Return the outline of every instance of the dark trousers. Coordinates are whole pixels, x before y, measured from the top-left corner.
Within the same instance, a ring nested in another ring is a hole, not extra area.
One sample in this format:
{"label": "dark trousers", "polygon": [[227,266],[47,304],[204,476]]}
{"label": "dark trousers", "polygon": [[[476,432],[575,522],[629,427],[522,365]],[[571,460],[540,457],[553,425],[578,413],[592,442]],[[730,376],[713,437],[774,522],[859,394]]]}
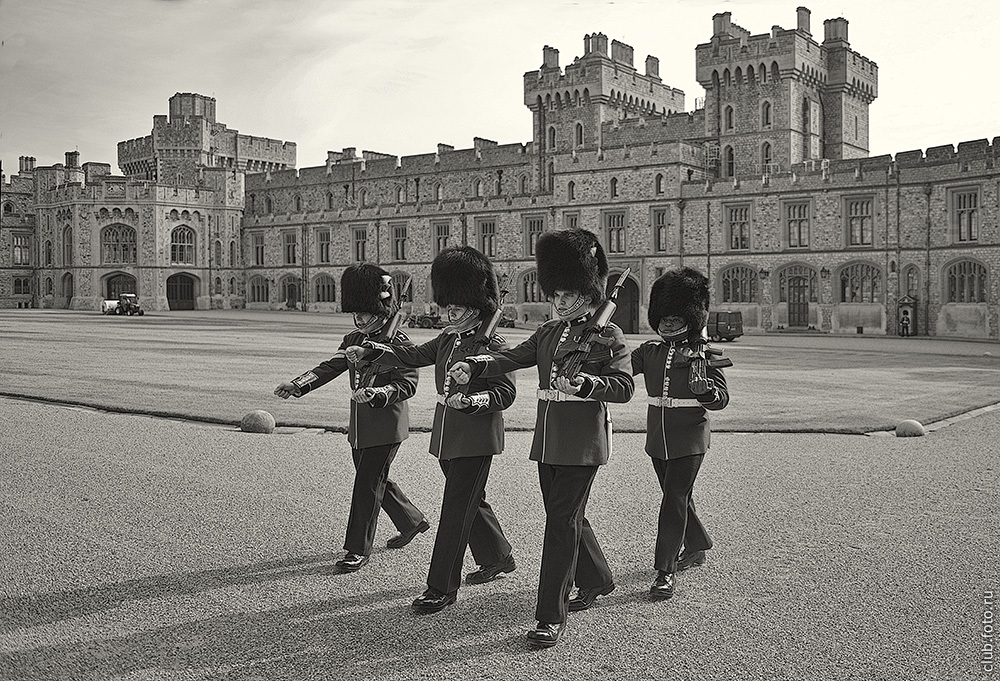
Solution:
{"label": "dark trousers", "polygon": [[613,576],[591,526],[585,516],[586,507],[593,481],[598,470],[598,466],[561,466],[538,463],[539,479],[546,517],[536,615],[536,619],[541,622],[559,623],[566,621],[568,600],[574,581],[579,588],[596,588],[612,582]]}
{"label": "dark trousers", "polygon": [[696,514],[693,498],[693,488],[704,454],[666,460],[651,458],[663,495],[660,508],[654,560],[655,569],[667,572],[676,572],[676,559],[683,545],[690,552],[711,549],[712,540]]}
{"label": "dark trousers", "polygon": [[510,555],[511,548],[490,505],[486,501],[485,490],[493,456],[484,456],[441,460],[440,465],[446,479],[439,522],[427,580],[428,586],[444,593],[458,591],[462,581],[462,572],[466,547],[470,548],[475,561],[480,565],[490,565]]}
{"label": "dark trousers", "polygon": [[344,549],[350,552],[367,556],[371,554],[380,508],[385,510],[393,523],[400,532],[409,531],[425,519],[423,513],[415,507],[396,484],[388,479],[390,465],[396,456],[400,442],[361,449],[352,449],[352,456],[356,472]]}

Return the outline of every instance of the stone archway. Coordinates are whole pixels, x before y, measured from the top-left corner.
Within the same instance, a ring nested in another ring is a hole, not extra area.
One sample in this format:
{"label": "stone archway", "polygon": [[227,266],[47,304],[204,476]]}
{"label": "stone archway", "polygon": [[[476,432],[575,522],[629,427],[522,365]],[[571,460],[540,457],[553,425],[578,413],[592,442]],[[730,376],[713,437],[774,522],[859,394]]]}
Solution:
{"label": "stone archway", "polygon": [[71,305],[74,294],[74,278],[72,273],[67,272],[63,275],[61,284],[62,288],[62,295],[65,300],[65,309],[71,309]]}
{"label": "stone archway", "polygon": [[121,293],[138,293],[136,280],[134,276],[122,273],[107,277],[106,282],[106,294],[105,298],[109,300],[117,300]]}
{"label": "stone archway", "polygon": [[191,310],[195,309],[195,278],[186,274],[176,274],[169,277],[166,282],[166,288],[168,307],[171,310]]}
{"label": "stone archway", "polygon": [[[611,321],[619,326],[624,333],[631,334],[639,333],[639,305],[640,301],[638,285],[632,277],[627,277],[617,297],[617,309]],[[620,274],[611,273],[608,278],[608,293],[612,289]]]}

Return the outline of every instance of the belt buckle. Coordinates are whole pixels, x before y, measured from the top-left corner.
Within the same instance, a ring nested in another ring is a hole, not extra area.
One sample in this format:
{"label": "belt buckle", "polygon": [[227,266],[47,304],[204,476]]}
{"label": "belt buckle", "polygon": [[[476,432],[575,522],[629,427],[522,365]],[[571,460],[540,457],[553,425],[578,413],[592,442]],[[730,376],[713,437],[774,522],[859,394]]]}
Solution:
{"label": "belt buckle", "polygon": [[673,408],[673,399],[675,398],[669,397],[661,397],[661,407],[666,408]]}

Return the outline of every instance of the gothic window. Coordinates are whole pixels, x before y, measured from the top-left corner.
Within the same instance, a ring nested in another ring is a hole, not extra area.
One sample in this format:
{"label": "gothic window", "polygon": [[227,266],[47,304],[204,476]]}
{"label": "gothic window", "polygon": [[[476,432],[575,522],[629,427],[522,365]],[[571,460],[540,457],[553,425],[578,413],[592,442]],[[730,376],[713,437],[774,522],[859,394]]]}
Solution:
{"label": "gothic window", "polygon": [[476,179],[473,185],[473,193],[474,197],[482,197],[483,190],[482,189],[482,180]]}
{"label": "gothic window", "polygon": [[584,129],[583,124],[578,122],[575,126],[575,145],[579,147],[584,145]]}
{"label": "gothic window", "polygon": [[624,254],[626,251],[626,215],[624,211],[616,211],[604,214],[604,222],[606,241],[606,250],[608,254]]}
{"label": "gothic window", "polygon": [[780,81],[780,73],[778,65],[776,61],[773,61],[771,65],[771,71],[770,76],[772,81],[776,83]]}
{"label": "gothic window", "polygon": [[552,191],[554,184],[554,164],[550,161],[547,166],[546,178],[546,182],[545,186],[548,191]]}
{"label": "gothic window", "polygon": [[556,131],[554,126],[548,128],[548,136],[547,149],[551,151],[556,149]]}
{"label": "gothic window", "polygon": [[667,248],[668,222],[668,215],[666,207],[652,210],[652,220],[654,243],[654,252],[666,252]]}
{"label": "gothic window", "polygon": [[63,229],[63,266],[70,267],[73,263],[72,227],[68,226]]}
{"label": "gothic window", "polygon": [[720,277],[722,289],[722,303],[758,303],[758,275],[757,270],[743,265],[736,265],[728,268],[721,273]]}
{"label": "gothic window", "polygon": [[358,227],[353,229],[353,256],[354,262],[365,262],[367,259],[367,227]]}
{"label": "gothic window", "polygon": [[334,196],[332,192],[328,192],[327,195],[327,209],[329,210],[334,208]]}
{"label": "gothic window", "polygon": [[847,242],[849,246],[873,246],[873,199],[870,197],[849,198],[845,202],[845,230],[847,234]]}
{"label": "gothic window", "polygon": [[951,221],[953,226],[954,240],[960,242],[973,242],[978,241],[979,231],[979,188],[963,188],[950,191]]}
{"label": "gothic window", "polygon": [[47,277],[45,281],[45,295],[50,296],[54,295],[54,283],[52,277]]}
{"label": "gothic window", "polygon": [[367,194],[367,189],[361,189],[358,193],[358,206],[363,208],[368,205]]}
{"label": "gothic window", "polygon": [[811,217],[810,206],[809,202],[790,202],[783,205],[783,217],[785,225],[785,232],[787,248],[808,248],[810,239],[810,221]]}
{"label": "gothic window", "polygon": [[450,222],[446,221],[433,223],[434,237],[434,254],[436,255],[449,246],[450,230]]}
{"label": "gothic window", "polygon": [[575,200],[575,182],[571,181],[567,185],[567,197],[569,201]]}
{"label": "gothic window", "polygon": [[772,104],[768,101],[764,101],[761,106],[761,127],[768,130],[772,125]]}
{"label": "gothic window", "polygon": [[534,257],[536,253],[536,245],[537,241],[544,229],[544,218],[540,216],[529,216],[524,219],[524,232],[525,236],[524,253],[526,257]]}
{"label": "gothic window", "polygon": [[724,129],[728,132],[732,132],[734,129],[734,110],[732,106],[726,106],[724,113]]}
{"label": "gothic window", "polygon": [[193,230],[185,226],[180,226],[173,230],[171,237],[171,264],[195,264],[195,234]]}
{"label": "gothic window", "polygon": [[3,215],[12,215],[14,212],[14,206],[11,202],[7,202],[3,204]]}
{"label": "gothic window", "polygon": [[102,246],[101,255],[102,264],[135,264],[137,260],[136,232],[133,228],[122,225],[112,225],[101,231],[101,242]]}
{"label": "gothic window", "polygon": [[919,276],[919,271],[917,267],[913,265],[910,265],[905,268],[903,277],[905,289],[904,290],[907,295],[913,298],[919,298],[919,287],[920,283]]}
{"label": "gothic window", "polygon": [[655,177],[654,184],[654,191],[656,195],[662,195],[664,192],[664,178],[663,174],[658,173]]}
{"label": "gothic window", "polygon": [[486,257],[491,258],[496,256],[496,223],[495,219],[477,219],[476,224],[477,238],[479,249]]}
{"label": "gothic window", "polygon": [[230,278],[229,283],[228,291],[230,295],[236,295],[236,278]]}
{"label": "gothic window", "polygon": [[222,242],[218,239],[214,244],[214,262],[217,267],[222,267]]}
{"label": "gothic window", "polygon": [[531,270],[523,275],[520,290],[522,297],[522,301],[526,303],[531,303],[540,302],[544,300],[537,282],[537,270]]}
{"label": "gothic window", "polygon": [[299,213],[302,209],[302,201],[300,196],[296,195],[293,199],[294,212]]}
{"label": "gothic window", "polygon": [[765,142],[761,148],[761,163],[763,174],[770,174],[775,170],[772,166],[772,148],[770,142]]}
{"label": "gothic window", "polygon": [[231,240],[229,247],[229,265],[233,268],[238,267],[237,250],[237,245],[235,240]]}
{"label": "gothic window", "polygon": [[283,234],[283,245],[284,265],[297,265],[297,233],[293,232],[287,232]]}
{"label": "gothic window", "polygon": [[752,85],[756,83],[756,78],[755,71],[753,65],[749,65],[747,71],[747,82]]}
{"label": "gothic window", "polygon": [[404,191],[402,186],[396,186],[394,193],[394,199],[396,204],[400,204],[404,202]]}
{"label": "gothic window", "polygon": [[47,267],[51,267],[53,263],[53,249],[51,240],[45,240],[44,252],[45,266]]}
{"label": "gothic window", "polygon": [[439,183],[435,187],[435,199],[438,201],[442,201],[444,198],[444,188],[443,184]]}
{"label": "gothic window", "polygon": [[519,179],[519,193],[523,195],[528,193],[528,175],[521,175]]}
{"label": "gothic window", "polygon": [[734,150],[732,146],[726,146],[724,152],[724,177],[735,177],[735,163]]}
{"label": "gothic window", "polygon": [[336,288],[336,284],[333,278],[326,274],[322,274],[315,278],[315,298],[316,302],[335,302]]}
{"label": "gothic window", "polygon": [[610,181],[610,194],[611,198],[617,198],[619,195],[619,183],[618,179],[613,177]]}
{"label": "gothic window", "polygon": [[987,299],[987,270],[983,264],[973,260],[964,260],[953,263],[946,269],[946,303],[984,303]]}
{"label": "gothic window", "polygon": [[31,294],[31,279],[28,277],[15,277],[13,280],[13,293],[16,295],[26,295]]}
{"label": "gothic window", "polygon": [[329,264],[331,261],[331,231],[325,229],[317,232],[317,256],[319,264]]}
{"label": "gothic window", "polygon": [[726,229],[730,250],[750,250],[750,225],[751,211],[749,203],[739,205],[730,205],[725,207]]}
{"label": "gothic window", "polygon": [[273,213],[273,200],[269,197],[265,197],[265,214],[269,215]]}
{"label": "gothic window", "polygon": [[260,266],[265,264],[265,238],[263,234],[253,234],[252,239],[254,258],[254,264]]}
{"label": "gothic window", "polygon": [[779,290],[779,302],[783,302],[787,303],[789,300],[788,291],[790,282],[802,279],[806,285],[808,293],[808,302],[818,302],[817,293],[818,289],[816,279],[816,272],[812,268],[802,265],[793,265],[782,269],[778,276]]}
{"label": "gothic window", "polygon": [[220,277],[216,277],[215,280],[214,293],[219,294],[223,294],[223,282]]}
{"label": "gothic window", "polygon": [[734,77],[735,85],[739,86],[743,84],[743,73],[741,67],[737,67],[734,73]]}
{"label": "gothic window", "polygon": [[12,239],[12,265],[30,265],[30,255],[31,235],[15,235]]}
{"label": "gothic window", "polygon": [[393,259],[397,261],[403,261],[407,260],[408,232],[406,224],[392,224],[393,246]]}
{"label": "gothic window", "polygon": [[878,267],[865,263],[856,263],[844,267],[840,273],[840,303],[874,303],[881,302],[881,272]]}
{"label": "gothic window", "polygon": [[248,303],[254,303],[269,302],[269,289],[267,280],[260,276],[253,276],[248,284]]}
{"label": "gothic window", "polygon": [[766,84],[768,80],[768,74],[767,67],[762,63],[760,66],[759,71],[761,84]]}

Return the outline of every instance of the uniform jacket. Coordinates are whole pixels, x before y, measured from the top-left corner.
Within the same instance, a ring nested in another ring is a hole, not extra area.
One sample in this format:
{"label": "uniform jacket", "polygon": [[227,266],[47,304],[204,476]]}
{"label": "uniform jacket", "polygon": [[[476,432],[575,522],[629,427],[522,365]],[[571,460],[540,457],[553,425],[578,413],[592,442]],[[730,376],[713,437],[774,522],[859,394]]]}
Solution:
{"label": "uniform jacket", "polygon": [[[613,337],[612,345],[593,343],[582,373],[585,380],[578,396],[587,401],[563,401],[539,400],[530,459],[552,465],[596,466],[607,463],[611,449],[611,420],[607,402],[629,402],[634,390],[626,340],[620,328],[612,324],[608,328]],[[579,348],[579,337],[589,319],[589,315],[570,322],[552,320],[542,325],[526,340],[514,348],[468,358],[474,376],[496,376],[518,369],[537,366],[539,379],[538,389],[553,389],[554,360],[562,359],[569,351]]]}
{"label": "uniform jacket", "polygon": [[706,453],[709,449],[711,429],[707,410],[722,410],[730,400],[722,369],[708,365],[705,375],[715,383],[714,391],[704,395],[694,395],[688,385],[692,347],[686,342],[670,343],[660,340],[649,340],[632,351],[632,370],[634,374],[643,373],[647,395],[651,397],[670,397],[684,399],[697,399],[703,406],[683,407],[663,407],[648,405],[647,410],[647,433],[645,450],[652,458],[671,459]]}
{"label": "uniform jacket", "polygon": [[435,365],[435,380],[438,395],[451,395],[460,389],[473,400],[473,404],[462,410],[456,410],[441,404],[440,399],[436,405],[429,453],[443,460],[466,457],[488,456],[501,453],[504,445],[504,424],[502,411],[513,403],[516,391],[512,375],[476,378],[465,386],[455,385],[447,375],[447,371],[455,361],[464,361],[470,354],[507,349],[507,343],[501,336],[494,336],[486,348],[471,346],[478,333],[478,326],[462,334],[444,333],[422,345],[405,347],[369,341],[364,345],[375,350],[366,358],[389,366],[416,367]]}
{"label": "uniform jacket", "polygon": [[[350,419],[347,437],[352,448],[361,449],[400,442],[408,437],[409,421],[407,400],[415,393],[419,373],[414,369],[392,369],[378,373],[374,385],[378,392],[370,403],[350,402]],[[351,389],[357,388],[355,366],[347,361],[344,351],[349,346],[361,344],[370,337],[355,329],[345,336],[336,355],[292,381],[303,395],[326,384],[344,372],[348,370]],[[413,345],[404,333],[398,332],[393,342],[403,345]],[[393,386],[395,391],[388,390],[387,386]]]}

